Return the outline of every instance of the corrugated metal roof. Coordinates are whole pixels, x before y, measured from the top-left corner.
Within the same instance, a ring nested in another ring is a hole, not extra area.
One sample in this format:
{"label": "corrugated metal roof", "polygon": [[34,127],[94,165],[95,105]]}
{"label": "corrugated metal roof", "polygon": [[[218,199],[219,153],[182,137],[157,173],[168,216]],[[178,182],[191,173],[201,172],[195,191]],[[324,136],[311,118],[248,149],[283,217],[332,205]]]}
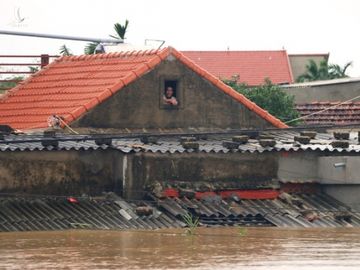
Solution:
{"label": "corrugated metal roof", "polygon": [[[205,141],[204,139],[195,141],[200,145],[198,150],[184,148],[179,137],[159,137],[157,143],[143,143],[140,138],[117,138],[113,138],[111,146],[105,144],[99,145],[95,143],[95,139],[88,136],[60,135],[55,138],[45,138],[41,136],[13,135],[5,136],[5,140],[0,140],[0,151],[41,151],[46,150],[50,151],[67,150],[74,150],[78,151],[83,150],[112,149],[120,151],[124,153],[149,152],[156,153],[182,153],[187,152],[220,153],[247,152],[252,153],[257,152],[259,153],[273,151],[311,151],[348,152],[360,152],[360,146],[358,143],[357,137],[352,134],[349,141],[349,148],[332,147],[331,144],[335,140],[331,134],[317,134],[316,138],[311,140],[309,144],[302,144],[294,141],[294,136],[298,136],[299,132],[289,131],[283,131],[279,132],[273,131],[264,133],[273,136],[276,141],[275,147],[264,147],[260,145],[259,140],[255,139],[250,139],[246,144],[239,144],[237,148],[233,149],[226,148],[223,144],[224,141],[231,141],[232,135],[217,135],[209,136]],[[58,140],[58,147],[48,146],[43,146],[41,142],[43,139],[50,140]]]}
{"label": "corrugated metal roof", "polygon": [[[231,198],[225,200],[218,196],[199,199],[183,197],[179,198],[173,198],[153,199],[145,201],[128,202],[113,194],[109,198],[90,198],[40,197],[36,198],[26,197],[0,197],[0,231],[19,231],[79,229],[145,229],[176,228],[185,227],[184,216],[189,214],[194,218],[199,218],[200,226],[266,226],[289,227],[360,227],[360,214],[352,211],[345,205],[324,194],[311,194],[291,195],[293,202],[284,200],[280,198],[274,199],[235,200]],[[148,215],[138,211],[139,207],[149,207],[151,211]],[[310,214],[316,217],[311,219],[306,215]]]}
{"label": "corrugated metal roof", "polygon": [[[296,195],[292,194],[291,197],[297,203],[288,202],[279,198],[275,199],[258,200],[260,199],[235,201],[229,200],[205,200],[182,198],[177,198],[161,200],[159,204],[160,209],[173,216],[178,217],[184,215],[184,210],[199,219],[200,223],[207,226],[224,225],[268,226],[289,227],[341,227],[345,226],[350,227],[360,227],[359,213],[351,211],[347,206],[337,201],[333,198],[325,194],[306,194]],[[349,220],[344,220],[344,216],[350,216]]]}
{"label": "corrugated metal roof", "polygon": [[78,198],[73,202],[66,198],[22,198],[0,197],[0,231],[23,231],[46,230],[62,230],[75,228],[90,229],[147,229],[174,228],[183,227],[185,224],[180,220],[171,218],[166,214],[157,209],[153,208],[153,213],[150,215],[140,215],[136,213],[136,205],[126,202],[119,197],[115,200],[101,199],[96,200],[87,198]]}

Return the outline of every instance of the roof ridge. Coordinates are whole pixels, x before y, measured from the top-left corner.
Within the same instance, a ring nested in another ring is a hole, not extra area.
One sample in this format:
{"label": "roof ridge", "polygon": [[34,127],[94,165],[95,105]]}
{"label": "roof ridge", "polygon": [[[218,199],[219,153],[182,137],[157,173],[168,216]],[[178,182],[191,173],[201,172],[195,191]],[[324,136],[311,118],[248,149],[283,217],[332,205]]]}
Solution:
{"label": "roof ridge", "polygon": [[126,57],[135,56],[133,57],[139,56],[143,56],[156,55],[167,49],[167,47],[160,49],[140,50],[122,51],[118,52],[114,52],[97,54],[84,54],[80,55],[64,56],[59,59],[59,61],[80,61],[84,60],[103,59],[108,59]]}

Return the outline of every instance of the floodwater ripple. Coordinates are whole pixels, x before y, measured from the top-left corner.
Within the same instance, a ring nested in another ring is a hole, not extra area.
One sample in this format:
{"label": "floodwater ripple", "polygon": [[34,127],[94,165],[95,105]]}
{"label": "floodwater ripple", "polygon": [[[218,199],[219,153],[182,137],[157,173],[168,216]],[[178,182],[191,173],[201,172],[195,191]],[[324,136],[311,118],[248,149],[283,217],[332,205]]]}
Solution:
{"label": "floodwater ripple", "polygon": [[241,236],[238,228],[199,228],[194,236],[185,235],[182,230],[134,231],[75,231],[0,233],[0,269],[179,269],[183,270],[188,269],[248,269],[252,270],[273,269],[298,269],[302,270],[319,269],[360,269],[360,230],[352,228],[326,229],[298,229],[262,228],[251,228],[247,229],[245,236]]}

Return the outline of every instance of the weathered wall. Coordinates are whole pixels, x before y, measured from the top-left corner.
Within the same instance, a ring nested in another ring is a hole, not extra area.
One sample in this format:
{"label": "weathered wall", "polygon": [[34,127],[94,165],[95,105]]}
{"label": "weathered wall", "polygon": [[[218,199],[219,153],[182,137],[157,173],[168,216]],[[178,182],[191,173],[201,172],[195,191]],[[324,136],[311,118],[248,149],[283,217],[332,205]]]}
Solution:
{"label": "weathered wall", "polygon": [[[76,127],[115,128],[187,128],[193,127],[200,128],[260,128],[271,125],[260,117],[207,81],[202,78],[172,57],[170,57],[153,70],[134,82],[124,88],[106,101],[96,107],[72,125]],[[163,91],[162,79],[174,79],[178,79],[180,83],[179,101],[180,105],[178,109],[162,109],[160,103]]]}
{"label": "weathered wall", "polygon": [[141,153],[133,155],[131,163],[132,169],[132,177],[128,178],[125,184],[124,192],[126,197],[136,197],[142,195],[139,191],[145,186],[155,181],[189,181],[193,182],[200,181],[225,181],[230,180],[249,181],[253,181],[255,185],[276,178],[278,167],[278,153],[255,153],[251,154],[247,153],[229,153],[225,154],[221,153],[185,153],[165,154]]}
{"label": "weathered wall", "polygon": [[114,152],[106,151],[34,151],[30,152],[0,152],[0,193],[14,192],[38,194],[73,195],[80,195],[84,194],[93,195],[97,195],[104,191],[117,190],[121,190],[122,155],[118,152],[114,156]]}
{"label": "weathered wall", "polygon": [[[334,153],[330,154],[325,152],[313,152],[301,151],[299,152],[287,152],[280,154],[279,161],[278,179],[285,181],[315,181],[321,184],[360,184],[360,176],[358,172],[360,165],[360,156],[356,155],[357,154],[350,156],[349,154],[345,155],[340,153]],[[334,164],[341,164],[343,162],[346,166],[334,166]]]}
{"label": "weathered wall", "polygon": [[[314,152],[294,152],[280,154],[279,159],[278,177],[280,180],[299,183],[303,182],[314,181],[320,183],[323,191],[340,201],[355,209],[360,210],[360,199],[359,195],[360,191],[360,178],[359,174],[360,158],[356,153],[351,156],[338,153]],[[345,163],[345,167],[341,166],[336,167],[334,164],[340,164]]]}
{"label": "weathered wall", "polygon": [[319,154],[315,152],[306,152],[300,151],[298,152],[282,152],[279,157],[278,179],[286,182],[288,181],[292,182],[293,181],[301,182],[316,181],[318,180],[318,158]]}
{"label": "weathered wall", "polygon": [[318,175],[322,184],[360,184],[360,176],[359,172],[360,164],[360,156],[329,156],[327,157],[319,157]]}
{"label": "weathered wall", "polygon": [[[355,82],[338,83],[322,84],[303,87],[288,87],[284,86],[283,90],[288,93],[294,96],[296,104],[300,104],[314,102],[333,102],[346,101],[360,95],[360,81],[353,81]],[[353,101],[359,101],[358,99]]]}

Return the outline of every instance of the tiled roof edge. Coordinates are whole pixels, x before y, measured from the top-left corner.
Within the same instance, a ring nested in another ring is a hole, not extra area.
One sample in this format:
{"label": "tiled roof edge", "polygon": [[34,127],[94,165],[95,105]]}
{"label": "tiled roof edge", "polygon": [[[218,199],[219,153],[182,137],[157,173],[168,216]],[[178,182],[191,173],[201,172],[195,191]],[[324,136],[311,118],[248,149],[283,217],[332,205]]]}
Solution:
{"label": "tiled roof edge", "polygon": [[262,118],[269,122],[274,126],[280,128],[288,128],[288,126],[280,120],[269,113],[248,99],[244,96],[225,84],[219,79],[202,68],[187,57],[183,54],[175,49],[171,47],[169,47],[171,53],[180,61],[187,66],[192,70],[197,73],[201,76],[209,81],[221,90],[245,106],[250,110],[254,112]]}
{"label": "tiled roof edge", "polygon": [[62,57],[57,61],[81,61],[85,60],[102,59],[108,59],[115,58],[132,56],[157,55],[167,49],[162,49],[158,50],[143,50],[145,51],[139,50],[127,51],[117,52],[98,54],[93,54],[85,55],[87,54],[82,55],[66,56]]}
{"label": "tiled roof edge", "polygon": [[24,80],[20,82],[14,87],[6,91],[6,92],[2,97],[0,100],[0,103],[5,100],[11,95],[19,90],[25,85],[29,83],[32,79],[37,77],[39,76],[49,68],[55,64],[56,63],[60,61],[63,57],[59,57],[61,58],[56,59],[52,62],[35,73],[31,74],[29,77]]}

